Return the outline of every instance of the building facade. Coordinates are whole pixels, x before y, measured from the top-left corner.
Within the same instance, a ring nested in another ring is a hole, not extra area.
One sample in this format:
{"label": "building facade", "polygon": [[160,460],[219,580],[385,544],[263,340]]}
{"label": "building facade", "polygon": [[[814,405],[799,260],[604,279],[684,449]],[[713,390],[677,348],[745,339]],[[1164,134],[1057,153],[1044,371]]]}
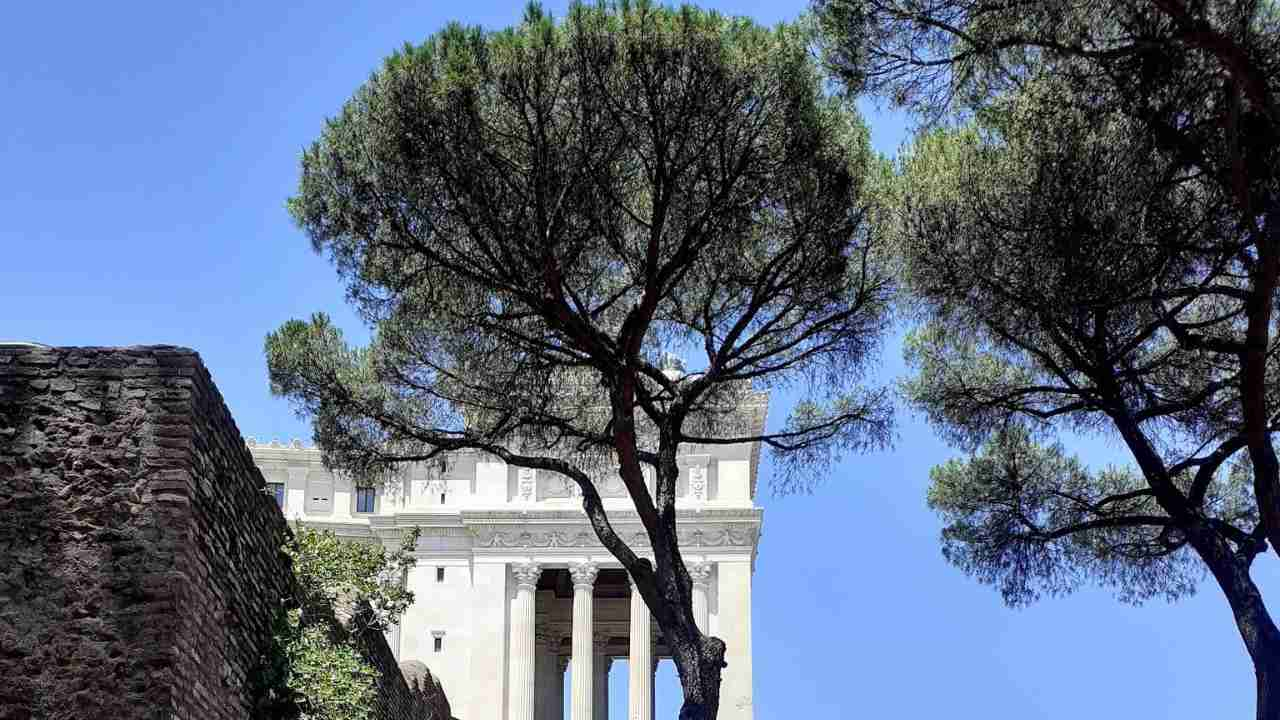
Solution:
{"label": "building facade", "polygon": [[[387,638],[399,661],[421,660],[440,681],[458,720],[565,720],[566,704],[570,720],[608,720],[608,673],[614,661],[627,662],[629,720],[653,720],[653,672],[669,651],[626,572],[597,539],[582,509],[577,485],[558,474],[513,467],[484,453],[456,453],[441,465],[411,467],[390,486],[361,487],[323,467],[319,451],[299,443],[260,443],[246,442],[286,517],[348,537],[362,538],[397,547],[406,530],[420,528],[415,565],[406,580],[416,599]],[[727,644],[720,717],[726,720],[752,720],[751,589],[763,513],[755,502],[759,445],[690,446],[681,456],[677,507],[679,542],[694,580],[694,615],[701,627]],[[595,480],[614,528],[639,554],[647,554],[648,542],[620,478],[613,472],[602,474]]]}

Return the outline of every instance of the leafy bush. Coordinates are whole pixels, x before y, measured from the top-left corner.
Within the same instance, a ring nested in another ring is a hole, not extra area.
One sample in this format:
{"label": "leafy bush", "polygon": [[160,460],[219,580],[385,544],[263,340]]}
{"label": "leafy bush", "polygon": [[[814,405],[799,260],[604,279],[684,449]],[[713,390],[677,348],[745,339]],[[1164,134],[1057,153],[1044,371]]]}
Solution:
{"label": "leafy bush", "polygon": [[297,583],[295,596],[285,599],[275,619],[271,652],[264,658],[255,716],[261,720],[365,720],[372,716],[376,703],[377,672],[364,657],[356,638],[366,631],[384,631],[397,621],[413,600],[413,594],[404,587],[403,578],[414,561],[411,553],[419,534],[416,529],[407,534],[399,550],[389,551],[380,544],[339,539],[332,531],[307,528],[299,524],[282,550],[291,558]]}

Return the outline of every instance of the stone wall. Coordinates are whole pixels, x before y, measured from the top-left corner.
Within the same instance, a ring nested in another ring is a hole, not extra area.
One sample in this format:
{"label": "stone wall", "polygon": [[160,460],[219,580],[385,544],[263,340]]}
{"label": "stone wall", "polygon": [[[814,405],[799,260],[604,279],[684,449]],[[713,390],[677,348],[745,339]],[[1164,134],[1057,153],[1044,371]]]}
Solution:
{"label": "stone wall", "polygon": [[418,718],[422,720],[450,720],[451,709],[440,684],[423,663],[415,661],[398,664],[383,635],[376,630],[356,631],[355,638],[356,646],[360,648],[364,657],[378,673],[378,690],[379,706],[377,711],[380,718]]}
{"label": "stone wall", "polygon": [[[292,581],[287,558],[278,550],[289,532],[209,375],[195,351],[168,346],[120,348],[0,348],[0,720],[102,717],[120,720],[139,718],[225,719],[249,717],[254,704],[252,677],[269,646],[271,618]],[[383,719],[425,719],[426,695],[410,690],[380,636],[366,639],[371,659],[387,672],[381,681]]]}

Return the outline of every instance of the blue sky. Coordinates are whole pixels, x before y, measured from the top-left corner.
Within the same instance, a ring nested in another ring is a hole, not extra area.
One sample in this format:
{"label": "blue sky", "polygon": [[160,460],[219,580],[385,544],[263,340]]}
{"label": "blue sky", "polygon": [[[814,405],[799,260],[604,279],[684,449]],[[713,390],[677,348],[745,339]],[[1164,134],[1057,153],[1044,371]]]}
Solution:
{"label": "blue sky", "polygon": [[[384,56],[405,41],[418,41],[451,19],[497,28],[518,20],[522,3],[475,0],[464,3],[107,3],[18,2],[6,8],[0,63],[0,338],[73,345],[178,344],[199,350],[246,436],[309,437],[309,429],[268,393],[262,350],[263,335],[289,319],[323,309],[355,334],[360,330],[327,261],[314,255],[283,209],[296,181],[298,153]],[[975,717],[1010,720],[1137,716],[1156,718],[1251,717],[1255,680],[1225,602],[1212,584],[1179,605],[1120,606],[1106,592],[1088,591],[1016,611],[1002,607],[998,595],[945,564],[938,549],[939,522],[923,503],[929,467],[953,455],[919,418],[902,410],[895,450],[840,462],[813,496],[776,498],[762,492],[765,526],[754,590],[756,718]],[[718,2],[714,6],[769,23],[793,17],[805,8],[802,0]],[[869,112],[874,143],[891,153],[907,134],[901,117]],[[679,699],[672,667],[666,662],[660,671],[658,717],[674,718]],[[1077,448],[1093,465],[1121,459],[1113,443],[1090,437]],[[1280,591],[1275,556],[1267,555],[1256,572],[1276,606]],[[903,371],[896,339],[886,344],[879,381],[889,382]],[[625,717],[625,664],[616,663],[611,717]],[[777,397],[770,416],[779,421],[788,399]]]}

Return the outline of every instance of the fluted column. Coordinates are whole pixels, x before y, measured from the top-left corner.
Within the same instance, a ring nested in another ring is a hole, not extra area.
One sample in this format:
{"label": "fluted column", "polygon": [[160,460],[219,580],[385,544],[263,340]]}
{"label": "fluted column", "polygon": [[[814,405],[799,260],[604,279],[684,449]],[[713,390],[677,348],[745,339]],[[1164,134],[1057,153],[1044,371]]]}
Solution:
{"label": "fluted column", "polygon": [[516,584],[516,596],[512,606],[511,631],[510,686],[511,700],[509,708],[511,720],[534,720],[535,716],[535,598],[536,584],[541,571],[536,563],[515,564],[512,569]]}
{"label": "fluted column", "polygon": [[696,562],[686,565],[692,581],[692,603],[695,622],[700,631],[705,634],[709,632],[709,601],[708,596],[712,570],[713,565],[709,562]]}
{"label": "fluted column", "polygon": [[593,684],[594,680],[593,661],[593,588],[598,572],[597,566],[592,563],[583,563],[570,568],[574,591],[572,626],[571,689],[571,720],[593,720]]}
{"label": "fluted column", "polygon": [[608,679],[612,658],[605,654],[608,638],[597,634],[594,643],[593,672],[593,720],[608,720]]}
{"label": "fluted column", "polygon": [[629,674],[629,697],[628,710],[629,720],[653,720],[653,649],[650,630],[651,620],[650,610],[632,581],[631,587],[628,670]]}

